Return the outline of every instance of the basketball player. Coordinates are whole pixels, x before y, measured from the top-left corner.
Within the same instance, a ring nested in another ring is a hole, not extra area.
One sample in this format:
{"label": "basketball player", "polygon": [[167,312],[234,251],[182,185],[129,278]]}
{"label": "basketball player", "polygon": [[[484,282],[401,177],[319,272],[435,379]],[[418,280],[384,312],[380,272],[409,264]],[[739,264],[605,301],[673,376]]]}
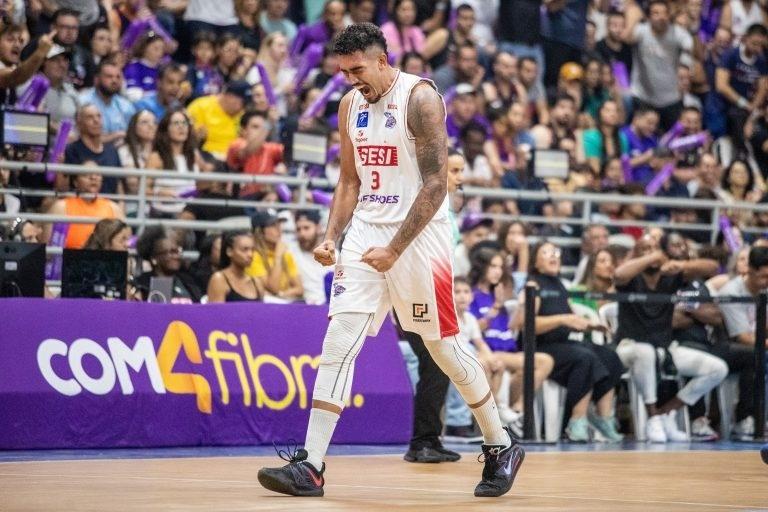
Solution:
{"label": "basketball player", "polygon": [[[329,315],[331,319],[323,344],[304,449],[290,455],[289,464],[280,468],[263,468],[258,473],[259,482],[269,490],[297,496],[323,496],[325,464],[323,460],[337,422],[351,391],[354,363],[367,335],[375,335],[393,306],[404,330],[419,334],[435,362],[449,376],[473,412],[483,435],[484,470],[474,496],[495,497],[509,492],[525,452],[502,424],[483,369],[475,357],[463,350],[457,340],[458,324],[452,296],[452,235],[448,212],[446,161],[447,145],[444,104],[433,83],[388,66],[386,42],[379,27],[367,22],[346,27],[336,38],[334,51],[339,57],[339,67],[354,89],[343,97],[339,109],[339,127],[341,138],[341,176],[334,195],[325,239],[314,251],[315,259],[324,265],[336,264]],[[338,263],[335,259],[335,242],[350,223]]]}

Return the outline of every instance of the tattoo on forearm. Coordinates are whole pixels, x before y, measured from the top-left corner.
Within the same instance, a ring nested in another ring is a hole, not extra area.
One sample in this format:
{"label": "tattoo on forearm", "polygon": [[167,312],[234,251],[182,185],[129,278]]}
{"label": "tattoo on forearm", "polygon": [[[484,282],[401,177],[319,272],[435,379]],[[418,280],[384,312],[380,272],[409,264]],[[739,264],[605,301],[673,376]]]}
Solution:
{"label": "tattoo on forearm", "polygon": [[415,138],[416,156],[423,183],[422,187],[415,199],[403,223],[389,245],[400,255],[433,217],[444,201],[447,193],[447,176],[444,167],[447,154],[447,135],[445,125],[444,105],[436,91],[430,85],[416,85],[409,100],[407,123]]}

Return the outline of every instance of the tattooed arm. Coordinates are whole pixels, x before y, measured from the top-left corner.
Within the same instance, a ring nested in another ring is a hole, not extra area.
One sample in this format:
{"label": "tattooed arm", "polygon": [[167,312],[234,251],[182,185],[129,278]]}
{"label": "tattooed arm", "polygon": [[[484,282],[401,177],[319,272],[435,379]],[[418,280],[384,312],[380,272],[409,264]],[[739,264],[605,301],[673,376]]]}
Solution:
{"label": "tattooed arm", "polygon": [[348,132],[348,119],[353,90],[346,94],[341,101],[339,109],[339,118],[341,174],[333,196],[325,238],[323,242],[314,250],[314,257],[320,263],[327,266],[335,263],[335,244],[343,232],[350,220],[357,204],[360,186],[360,181],[355,167],[354,150]]}
{"label": "tattooed arm", "polygon": [[402,224],[387,248],[370,248],[364,255],[362,261],[367,263],[377,270],[383,272],[389,269],[403,252],[434,216],[446,198],[447,192],[447,175],[444,166],[447,155],[447,137],[444,105],[438,93],[426,83],[420,83],[412,91],[408,105],[408,127],[415,138],[416,156],[423,183],[422,187]]}

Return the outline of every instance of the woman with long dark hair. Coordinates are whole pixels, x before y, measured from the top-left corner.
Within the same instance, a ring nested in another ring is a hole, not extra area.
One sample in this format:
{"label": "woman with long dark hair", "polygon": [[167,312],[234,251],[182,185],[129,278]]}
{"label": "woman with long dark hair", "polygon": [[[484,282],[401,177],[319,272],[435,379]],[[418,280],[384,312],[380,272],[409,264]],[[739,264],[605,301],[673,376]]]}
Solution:
{"label": "woman with long dark hair", "polygon": [[[132,169],[144,169],[151,154],[157,130],[157,121],[155,116],[150,110],[142,109],[137,112],[131,117],[126,131],[125,144],[118,148],[118,154],[124,167]],[[139,195],[139,176],[130,176],[122,179],[124,190],[127,195]],[[134,217],[138,209],[138,203],[134,201],[124,201],[124,208],[127,217]]]}
{"label": "woman with long dark hair", "polygon": [[152,270],[139,276],[135,281],[136,288],[142,294],[143,300],[153,302],[155,298],[150,296],[152,277],[167,277],[172,279],[171,297],[162,297],[163,301],[175,303],[199,303],[202,295],[191,277],[182,267],[182,250],[174,238],[170,235],[161,226],[153,226],[146,229],[139,238],[136,245],[137,252],[142,259],[149,262]]}
{"label": "woman with long dark hair", "polygon": [[[183,194],[193,191],[196,187],[194,180],[183,179],[181,175],[200,172],[202,158],[197,148],[197,143],[190,119],[183,109],[177,108],[168,111],[159,123],[152,151],[147,161],[146,169],[153,169],[177,171],[181,178],[161,178],[154,181],[151,186],[154,195],[158,197],[178,198]],[[157,201],[152,204],[153,216],[168,217],[174,217],[184,209],[184,202]]]}
{"label": "woman with long dark hair", "polygon": [[418,10],[415,0],[396,0],[390,15],[390,20],[382,25],[381,29],[386,39],[389,53],[393,58],[398,59],[403,53],[410,52],[422,53],[425,45],[425,37],[423,31],[416,23]]}
{"label": "woman with long dark hair", "polygon": [[[597,416],[591,419],[591,425],[611,441],[620,441],[623,437],[617,432],[613,410],[614,404],[614,389],[621,380],[623,366],[615,352],[606,347],[582,342],[584,333],[601,327],[573,313],[568,301],[567,291],[560,278],[561,250],[549,242],[542,242],[533,248],[529,279],[535,282],[540,291],[556,292],[560,295],[542,300],[537,298],[535,307],[536,311],[535,326],[537,342],[537,349],[552,356],[555,364],[550,378],[567,389],[566,400],[566,418],[570,418],[565,433],[571,441],[583,442],[589,440],[589,430],[590,422],[587,418],[587,412],[590,401],[596,402]],[[524,320],[524,293],[515,323],[518,328],[522,327]]]}
{"label": "woman with long dark hair", "polygon": [[259,280],[246,275],[246,269],[251,265],[254,254],[254,242],[252,234],[247,231],[226,232],[222,238],[220,264],[220,270],[212,275],[207,287],[208,303],[225,302],[256,301],[262,301],[265,294],[264,286]]}
{"label": "woman with long dark hair", "polygon": [[608,100],[601,105],[598,112],[596,128],[583,131],[583,147],[585,156],[595,173],[599,173],[602,166],[606,160],[619,157],[628,153],[629,147],[626,135],[620,131],[621,123],[621,110],[618,103],[613,100]]}

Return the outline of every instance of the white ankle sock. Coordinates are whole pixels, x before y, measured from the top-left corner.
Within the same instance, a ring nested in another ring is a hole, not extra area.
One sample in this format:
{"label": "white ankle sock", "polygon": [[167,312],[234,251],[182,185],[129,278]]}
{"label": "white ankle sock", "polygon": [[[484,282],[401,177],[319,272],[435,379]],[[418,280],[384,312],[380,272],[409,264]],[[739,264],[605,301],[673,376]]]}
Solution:
{"label": "white ankle sock", "polygon": [[339,415],[332,412],[312,407],[310,415],[305,444],[304,448],[308,451],[308,462],[319,471],[322,470],[323,459],[326,453],[339,418]]}
{"label": "white ankle sock", "polygon": [[506,447],[511,444],[511,440],[508,434],[503,429],[496,404],[492,396],[481,406],[471,410],[483,434],[485,445],[500,445]]}

